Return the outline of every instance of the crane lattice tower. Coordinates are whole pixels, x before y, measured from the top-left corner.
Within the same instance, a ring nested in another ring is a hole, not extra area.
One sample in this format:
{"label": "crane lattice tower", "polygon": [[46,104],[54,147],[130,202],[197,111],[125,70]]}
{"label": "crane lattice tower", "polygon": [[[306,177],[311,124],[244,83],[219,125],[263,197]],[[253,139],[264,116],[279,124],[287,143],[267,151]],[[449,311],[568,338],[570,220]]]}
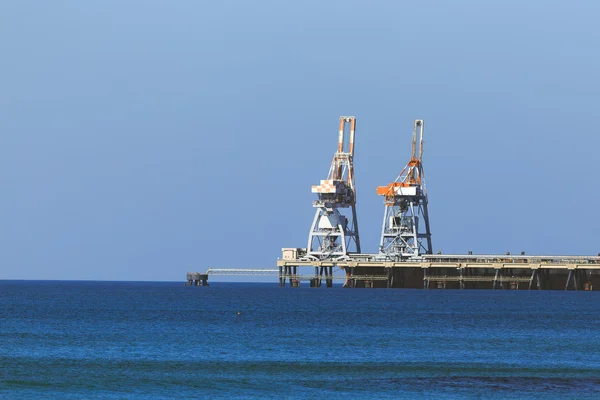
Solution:
{"label": "crane lattice tower", "polygon": [[387,259],[400,261],[409,258],[417,258],[421,254],[431,254],[432,250],[430,226],[428,215],[428,200],[424,178],[422,158],[423,154],[423,144],[424,120],[415,120],[413,134],[411,159],[394,182],[386,186],[377,187],[377,194],[385,197],[385,209],[382,227],[379,251]]}
{"label": "crane lattice tower", "polygon": [[[340,120],[337,152],[334,156],[326,180],[321,180],[319,185],[312,187],[312,192],[317,194],[318,198],[312,203],[316,210],[309,234],[307,251],[307,255],[311,258],[321,260],[325,259],[340,260],[347,258],[349,253],[361,252],[356,209],[356,197],[353,160],[354,156],[354,142],[356,123],[356,119],[352,117],[342,116]],[[348,148],[345,148],[345,132],[347,123],[349,127],[349,139]]]}

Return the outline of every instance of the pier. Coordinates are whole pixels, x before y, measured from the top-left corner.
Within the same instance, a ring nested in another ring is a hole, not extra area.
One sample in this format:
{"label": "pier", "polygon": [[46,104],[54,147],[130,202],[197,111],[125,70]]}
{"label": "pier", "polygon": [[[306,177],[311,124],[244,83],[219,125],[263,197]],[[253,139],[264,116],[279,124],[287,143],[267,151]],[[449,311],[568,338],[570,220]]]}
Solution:
{"label": "pier", "polygon": [[300,287],[302,281],[308,280],[311,287],[333,287],[333,280],[343,280],[343,287],[356,288],[489,289],[536,290],[593,290],[594,286],[600,287],[600,256],[562,256],[542,255],[480,254],[433,254],[428,208],[428,197],[423,170],[424,120],[414,120],[412,138],[411,157],[395,180],[377,188],[376,194],[383,197],[385,209],[378,251],[374,254],[362,253],[357,218],[354,163],[356,124],[356,117],[343,116],[339,119],[338,142],[327,176],[311,189],[317,198],[312,205],[315,211],[306,247],[282,248],[282,258],[277,260],[277,269],[209,269],[204,273],[188,273],[188,285],[207,285],[208,275],[269,275],[279,280],[279,286]]}
{"label": "pier", "polygon": [[572,290],[593,290],[594,286],[600,287],[600,256],[572,256],[508,255],[423,255],[417,260],[393,261],[382,259],[380,254],[357,254],[355,258],[350,257],[343,260],[312,260],[303,256],[305,249],[297,248],[285,248],[283,252],[283,258],[277,260],[277,269],[245,269],[241,268],[223,269],[209,268],[205,273],[187,273],[189,286],[198,286],[207,285],[208,276],[269,276],[279,281],[279,286],[300,287],[302,281],[308,281],[310,287],[332,287],[334,280],[343,281],[344,286],[351,288],[398,288],[453,289]]}
{"label": "pier", "polygon": [[435,288],[480,289],[554,289],[591,290],[594,285],[600,285],[600,256],[559,256],[497,255],[458,255],[424,254],[417,259],[398,261],[384,260],[380,254],[361,254],[342,260],[312,260],[303,255],[305,250],[300,248],[283,248],[283,257],[276,262],[282,272],[280,276],[290,279],[295,268],[339,268],[345,271],[347,280],[353,283],[351,287],[364,286],[361,282],[373,277],[375,287]]}

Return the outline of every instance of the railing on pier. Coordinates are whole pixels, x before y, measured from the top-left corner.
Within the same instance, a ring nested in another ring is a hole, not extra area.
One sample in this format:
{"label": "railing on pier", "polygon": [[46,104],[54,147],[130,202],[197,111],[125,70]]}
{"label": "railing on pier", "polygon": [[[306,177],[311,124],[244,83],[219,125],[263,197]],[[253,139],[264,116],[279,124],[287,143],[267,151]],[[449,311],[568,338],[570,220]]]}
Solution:
{"label": "railing on pier", "polygon": [[227,269],[209,268],[205,273],[209,275],[232,276],[279,276],[279,269],[251,269],[235,268]]}
{"label": "railing on pier", "polygon": [[[345,280],[349,277],[345,275],[321,276],[293,274],[287,275],[280,275],[279,269],[254,269],[232,268],[228,269],[214,268],[210,268],[204,273],[207,275],[230,276],[272,276],[282,278],[291,278],[299,280],[309,280],[317,278],[324,280],[328,279],[341,280]],[[388,280],[387,276],[375,275],[361,276],[363,275],[354,275],[352,279],[384,280]]]}
{"label": "railing on pier", "polygon": [[529,282],[533,279],[531,277],[517,276],[510,276],[512,277],[504,276],[442,276],[428,275],[423,278],[423,280],[437,281],[458,282],[462,281],[465,282],[494,282],[492,281],[501,282]]}

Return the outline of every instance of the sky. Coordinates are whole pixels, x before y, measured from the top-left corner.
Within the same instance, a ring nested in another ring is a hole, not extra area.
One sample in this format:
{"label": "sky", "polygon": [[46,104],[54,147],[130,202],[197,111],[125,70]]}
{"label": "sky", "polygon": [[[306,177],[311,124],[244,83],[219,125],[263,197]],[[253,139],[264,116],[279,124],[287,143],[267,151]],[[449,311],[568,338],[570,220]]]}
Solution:
{"label": "sky", "polygon": [[282,247],[306,247],[313,214],[311,186],[325,179],[336,147],[339,115],[357,117],[355,166],[362,251],[377,252],[384,205],[375,188],[393,181],[409,159],[413,119],[425,119],[424,171],[427,184],[433,249],[445,253],[504,253],[596,255],[600,250],[600,186],[598,182],[600,59],[598,52],[600,1],[489,0],[429,1],[149,1],[37,1],[5,0],[0,7],[0,279],[182,281],[187,271],[204,271],[209,266],[221,268],[274,268]]}

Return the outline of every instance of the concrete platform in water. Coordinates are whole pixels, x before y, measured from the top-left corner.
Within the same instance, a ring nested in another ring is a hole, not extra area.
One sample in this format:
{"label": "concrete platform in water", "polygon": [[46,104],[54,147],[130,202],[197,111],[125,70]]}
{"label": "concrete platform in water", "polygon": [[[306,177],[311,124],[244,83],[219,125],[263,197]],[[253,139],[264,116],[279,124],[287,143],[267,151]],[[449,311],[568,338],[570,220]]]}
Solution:
{"label": "concrete platform in water", "polygon": [[207,273],[189,272],[191,273],[187,273],[187,279],[186,286],[209,286],[208,281],[208,275]]}

